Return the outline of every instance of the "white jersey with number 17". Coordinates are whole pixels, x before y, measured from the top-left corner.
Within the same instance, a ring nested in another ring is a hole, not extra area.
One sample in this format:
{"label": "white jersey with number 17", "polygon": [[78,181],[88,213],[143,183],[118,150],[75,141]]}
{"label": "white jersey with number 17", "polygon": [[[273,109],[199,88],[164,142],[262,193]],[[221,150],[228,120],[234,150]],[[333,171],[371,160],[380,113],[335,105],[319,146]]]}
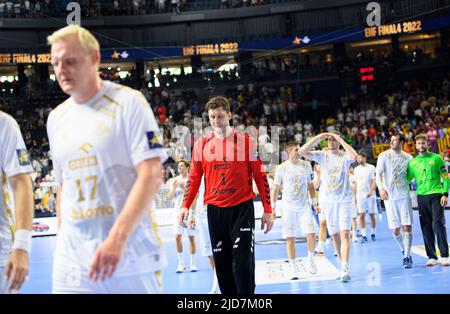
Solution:
{"label": "white jersey with number 17", "polygon": [[[55,262],[64,263],[69,267],[78,267],[81,272],[87,272],[97,247],[107,238],[112,226],[121,213],[130,192],[137,178],[135,166],[146,159],[159,158],[162,163],[167,157],[161,143],[156,121],[152,111],[144,96],[138,91],[107,81],[103,81],[101,90],[85,104],[77,104],[70,98],[51,112],[48,119],[47,128],[56,180],[62,185],[61,202],[61,227],[59,231],[55,252]],[[116,271],[114,276],[129,275],[160,270],[166,263],[152,213],[150,202],[147,212],[127,242],[124,255]]]}

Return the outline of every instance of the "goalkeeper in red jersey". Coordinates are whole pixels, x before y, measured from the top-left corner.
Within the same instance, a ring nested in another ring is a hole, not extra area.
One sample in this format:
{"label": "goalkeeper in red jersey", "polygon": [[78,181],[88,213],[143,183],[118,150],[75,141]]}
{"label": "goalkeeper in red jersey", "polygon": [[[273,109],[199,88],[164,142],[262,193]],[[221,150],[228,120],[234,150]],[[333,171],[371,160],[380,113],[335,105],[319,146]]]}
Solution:
{"label": "goalkeeper in red jersey", "polygon": [[229,121],[231,117],[230,105],[225,97],[215,97],[208,102],[205,109],[208,113],[211,125],[214,131],[210,135],[202,137],[195,143],[190,172],[179,221],[180,224],[189,214],[189,210],[201,183],[201,177],[205,176],[205,187],[204,202],[208,207],[208,222],[212,248],[220,290],[224,294],[253,294],[255,289],[255,254],[254,250],[255,238],[254,231],[255,223],[253,199],[255,195],[252,190],[252,180],[256,182],[263,206],[264,211],[261,221],[261,227],[267,233],[272,229],[273,221],[269,184],[261,161],[259,157],[256,144],[249,136],[230,127]]}

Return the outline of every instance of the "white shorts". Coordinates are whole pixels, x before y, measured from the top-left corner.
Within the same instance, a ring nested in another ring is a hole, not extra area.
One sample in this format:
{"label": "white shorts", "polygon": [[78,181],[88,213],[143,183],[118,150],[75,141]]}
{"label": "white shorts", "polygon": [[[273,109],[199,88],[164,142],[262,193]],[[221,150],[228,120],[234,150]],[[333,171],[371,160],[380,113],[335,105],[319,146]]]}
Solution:
{"label": "white shorts", "polygon": [[62,264],[53,266],[52,281],[52,293],[55,294],[158,294],[162,293],[162,271],[136,274],[128,276],[113,276],[103,281],[100,280],[94,281],[89,278],[87,272],[83,272],[79,269],[74,269],[74,267],[66,267]]}
{"label": "white shorts", "polygon": [[332,235],[345,230],[349,231],[351,229],[352,213],[352,202],[347,202],[343,203],[323,203],[322,205],[325,210],[328,231],[330,235]]}
{"label": "white shorts", "polygon": [[193,229],[187,227],[187,220],[184,221],[185,225],[186,226],[181,226],[178,222],[178,218],[180,211],[181,210],[175,210],[173,216],[173,234],[176,235],[183,235],[186,229],[188,236],[195,236],[196,231]]}
{"label": "white shorts", "polygon": [[369,198],[368,199],[366,195],[357,195],[357,208],[358,214],[366,213],[367,212],[370,214],[374,214],[378,212],[376,197],[373,196]]}
{"label": "white shorts", "polygon": [[205,208],[202,210],[196,212],[196,229],[198,230],[198,234],[200,243],[200,247],[201,255],[204,256],[211,256],[213,255],[212,250],[209,231],[207,216],[207,210],[205,205]]}
{"label": "white shorts", "polygon": [[283,218],[282,236],[283,238],[292,237],[296,237],[301,234],[305,235],[311,233],[316,233],[317,225],[314,219],[311,208],[310,209],[309,205],[304,207],[302,211],[283,210],[282,220]]}
{"label": "white shorts", "polygon": [[357,206],[354,202],[353,200],[352,202],[352,219],[357,218],[358,215],[358,211]]}
{"label": "white shorts", "polygon": [[395,200],[385,200],[384,202],[386,210],[386,213],[388,221],[388,225],[389,229],[395,229],[405,225],[413,225],[413,218],[412,205],[411,201],[408,197],[407,199]]}

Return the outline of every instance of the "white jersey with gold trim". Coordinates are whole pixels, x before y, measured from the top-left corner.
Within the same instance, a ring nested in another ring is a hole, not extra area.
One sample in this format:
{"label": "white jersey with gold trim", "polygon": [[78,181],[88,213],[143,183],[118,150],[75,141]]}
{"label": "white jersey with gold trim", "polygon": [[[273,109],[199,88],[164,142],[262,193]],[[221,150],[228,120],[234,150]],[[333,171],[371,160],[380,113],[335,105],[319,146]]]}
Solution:
{"label": "white jersey with gold trim", "polygon": [[410,199],[410,191],[407,179],[407,167],[408,163],[413,157],[409,154],[403,151],[397,153],[392,149],[383,152],[379,155],[376,168],[377,184],[379,188],[384,188],[388,193],[390,200]]}
{"label": "white jersey with gold trim", "polygon": [[8,178],[19,174],[32,172],[31,162],[19,127],[16,121],[9,115],[0,110],[0,267],[5,266],[11,249],[12,241],[12,233],[14,229],[13,195],[8,187]]}
{"label": "white jersey with gold trim", "polygon": [[294,164],[288,160],[278,165],[275,171],[274,185],[282,186],[282,198],[283,210],[296,211],[302,211],[305,207],[305,206],[309,208],[310,203],[308,197],[308,186],[312,181],[313,174],[311,165],[307,161],[300,160]]}
{"label": "white jersey with gold trim", "polygon": [[[373,180],[375,180],[375,176],[376,172],[375,168],[376,167],[371,164],[366,163],[363,167],[363,165],[358,165],[354,170],[354,179],[356,183],[356,186],[357,196],[366,195],[370,192]],[[372,197],[376,197],[375,192],[372,196]]]}
{"label": "white jersey with gold trim", "polygon": [[[112,226],[121,212],[137,177],[135,166],[145,160],[157,157],[163,162],[167,159],[154,115],[144,96],[138,91],[104,80],[100,91],[83,105],[76,104],[71,97],[51,112],[48,119],[47,128],[56,181],[62,185],[61,202],[61,227],[59,231],[55,252],[55,263],[66,263],[68,267],[75,267],[83,273],[87,272],[97,247],[106,239]],[[129,275],[157,270],[165,266],[166,260],[162,250],[162,244],[156,229],[156,224],[152,214],[151,204],[148,204],[148,211],[128,240],[124,255],[114,276]]]}
{"label": "white jersey with gold trim", "polygon": [[347,153],[343,151],[339,151],[339,153],[335,154],[329,151],[313,151],[309,153],[313,156],[311,159],[319,164],[321,169],[320,176],[321,182],[319,190],[321,199],[324,202],[337,203],[352,202],[352,188],[349,179],[349,167],[355,161],[349,159]]}

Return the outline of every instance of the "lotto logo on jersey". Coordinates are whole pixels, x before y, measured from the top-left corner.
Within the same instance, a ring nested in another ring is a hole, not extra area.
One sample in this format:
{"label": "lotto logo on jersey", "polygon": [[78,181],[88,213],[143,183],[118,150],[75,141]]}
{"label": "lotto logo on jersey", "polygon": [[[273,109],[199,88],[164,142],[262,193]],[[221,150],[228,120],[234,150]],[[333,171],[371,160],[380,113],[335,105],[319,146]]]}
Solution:
{"label": "lotto logo on jersey", "polygon": [[146,132],[148,141],[149,145],[149,148],[152,149],[161,148],[162,146],[161,142],[157,134],[153,131]]}
{"label": "lotto logo on jersey", "polygon": [[30,165],[31,163],[29,155],[26,149],[18,149],[16,150],[19,162],[19,165],[24,166]]}

